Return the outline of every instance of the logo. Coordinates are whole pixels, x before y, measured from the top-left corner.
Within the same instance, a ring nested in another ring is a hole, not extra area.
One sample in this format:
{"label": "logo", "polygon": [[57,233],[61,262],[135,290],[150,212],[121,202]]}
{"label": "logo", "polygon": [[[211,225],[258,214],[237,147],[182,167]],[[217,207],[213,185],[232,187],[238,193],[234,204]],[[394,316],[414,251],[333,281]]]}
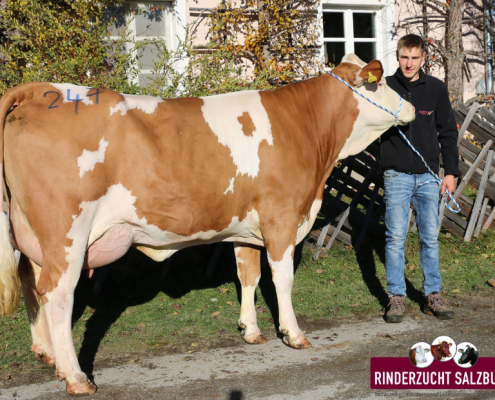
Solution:
{"label": "logo", "polygon": [[430,115],[434,112],[432,111],[421,111],[420,109],[419,113],[422,115]]}
{"label": "logo", "polygon": [[370,361],[370,389],[377,389],[495,389],[495,357],[481,357],[478,348],[470,342],[463,342],[458,345],[450,336],[438,336],[431,344],[424,342],[418,342],[409,348],[409,357],[373,357]]}

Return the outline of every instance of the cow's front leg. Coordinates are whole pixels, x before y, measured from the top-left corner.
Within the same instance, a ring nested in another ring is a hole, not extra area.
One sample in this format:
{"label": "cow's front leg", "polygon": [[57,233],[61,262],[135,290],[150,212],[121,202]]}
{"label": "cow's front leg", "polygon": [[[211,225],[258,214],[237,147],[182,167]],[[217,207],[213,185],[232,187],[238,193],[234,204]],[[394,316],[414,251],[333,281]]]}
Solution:
{"label": "cow's front leg", "polygon": [[242,331],[242,336],[245,341],[250,344],[262,344],[268,341],[262,334],[257,324],[257,320],[255,306],[255,291],[261,275],[260,266],[260,250],[253,246],[238,243],[234,243],[234,247],[236,258],[238,276],[241,283],[242,293],[240,318],[238,324]]}
{"label": "cow's front leg", "polygon": [[19,262],[19,269],[21,281],[21,286],[32,335],[32,344],[31,349],[36,354],[38,361],[42,362],[46,364],[55,365],[55,357],[44,308],[41,300],[36,291],[36,286],[40,277],[41,267],[36,264],[25,255],[21,254]]}
{"label": "cow's front leg", "polygon": [[294,312],[291,299],[291,293],[294,280],[294,265],[293,265],[296,236],[295,235],[297,229],[295,228],[293,237],[286,237],[290,234],[291,230],[286,227],[278,229],[273,225],[262,232],[265,237],[269,263],[272,273],[273,280],[277,295],[279,314],[279,330],[284,336],[284,342],[291,347],[298,349],[305,349],[312,346],[298,326]]}
{"label": "cow's front leg", "polygon": [[56,374],[59,381],[66,380],[66,391],[72,395],[93,394],[96,390],[96,386],[89,381],[86,375],[81,371],[73,344],[71,328],[71,320],[74,301],[74,292],[81,272],[84,256],[77,259],[54,262],[44,257],[43,266],[38,284],[37,291],[43,302],[54,349],[56,364]]}

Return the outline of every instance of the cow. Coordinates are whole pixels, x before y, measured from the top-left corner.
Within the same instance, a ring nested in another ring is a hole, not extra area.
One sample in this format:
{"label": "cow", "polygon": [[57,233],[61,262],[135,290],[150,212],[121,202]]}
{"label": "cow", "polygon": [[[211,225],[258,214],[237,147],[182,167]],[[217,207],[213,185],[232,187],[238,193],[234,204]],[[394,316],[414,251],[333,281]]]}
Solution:
{"label": "cow", "polygon": [[[13,313],[19,297],[19,280],[26,304],[33,338],[32,350],[42,362],[56,365],[57,378],[65,381],[68,394],[92,394],[97,388],[80,369],[71,336],[71,319],[75,289],[82,269],[93,269],[120,259],[132,245],[156,261],[163,261],[179,250],[189,246],[219,242],[233,242],[242,296],[239,324],[245,342],[255,344],[267,342],[257,326],[254,295],[260,276],[260,250],[265,246],[278,301],[280,331],[286,344],[292,348],[305,349],[312,346],[298,326],[291,302],[294,248],[309,232],[321,206],[325,183],[337,160],[359,153],[395,123],[395,117],[371,104],[328,73],[309,80],[266,91],[245,91],[201,98],[160,99],[147,96],[122,95],[111,91],[66,84],[26,83],[9,90],[0,100],[0,165],[10,209],[9,219],[2,213],[0,221],[0,276],[1,312]],[[369,98],[395,112],[399,111],[399,96],[386,85],[381,62],[374,60],[366,64],[354,55],[347,55],[332,72]],[[398,123],[403,125],[415,119],[415,109],[403,99]],[[13,248],[22,252],[19,267],[15,266]]]}
{"label": "cow", "polygon": [[434,359],[441,361],[446,358],[451,357],[453,356],[450,352],[450,348],[452,345],[452,343],[447,343],[447,341],[443,341],[437,344],[433,344],[431,347],[431,351]]}
{"label": "cow", "polygon": [[472,367],[478,360],[479,354],[479,352],[473,347],[469,347],[471,346],[467,345],[464,350],[459,350],[459,352],[463,354],[461,356],[459,359],[458,363],[461,364],[465,364],[470,363]]}
{"label": "cow", "polygon": [[426,363],[427,361],[426,354],[431,350],[428,348],[424,349],[422,345],[418,345],[417,347],[411,348],[409,352],[409,356],[410,360],[414,366],[417,366],[417,364]]}

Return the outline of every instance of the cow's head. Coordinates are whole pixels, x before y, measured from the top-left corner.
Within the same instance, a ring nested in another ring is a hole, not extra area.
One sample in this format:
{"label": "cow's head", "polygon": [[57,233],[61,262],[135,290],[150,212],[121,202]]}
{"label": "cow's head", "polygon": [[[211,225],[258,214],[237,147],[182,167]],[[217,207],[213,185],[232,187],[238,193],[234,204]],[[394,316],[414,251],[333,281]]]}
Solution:
{"label": "cow's head", "polygon": [[[331,71],[347,82],[366,97],[385,108],[394,113],[398,113],[400,100],[398,94],[388,86],[383,75],[384,71],[380,61],[374,60],[367,64],[353,54],[348,54],[343,57],[341,64]],[[358,103],[359,115],[354,124],[352,135],[352,143],[347,143],[339,157],[342,158],[359,153],[395,123],[395,116],[381,109],[357,94],[352,93]],[[402,104],[397,123],[403,126],[415,119],[415,110],[412,104],[402,99]]]}
{"label": "cow's head", "polygon": [[465,349],[464,350],[460,350],[458,351],[463,353],[459,359],[459,364],[465,364],[469,362],[473,365],[477,360],[478,353],[474,348],[467,345]]}
{"label": "cow's head", "polygon": [[425,355],[429,350],[430,349],[425,349],[420,345],[418,345],[418,346],[412,349],[410,353],[410,358],[414,365],[427,362],[426,355]]}
{"label": "cow's head", "polygon": [[440,350],[443,357],[451,357],[452,355],[450,352],[450,348],[452,345],[452,343],[447,343],[446,341],[442,341],[440,345]]}

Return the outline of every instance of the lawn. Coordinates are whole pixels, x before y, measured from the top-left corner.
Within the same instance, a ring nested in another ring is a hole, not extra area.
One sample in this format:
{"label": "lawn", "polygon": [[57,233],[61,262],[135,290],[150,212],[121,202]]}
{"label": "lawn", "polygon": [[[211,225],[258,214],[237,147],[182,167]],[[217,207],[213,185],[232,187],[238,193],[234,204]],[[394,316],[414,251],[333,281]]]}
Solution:
{"label": "lawn", "polygon": [[[122,276],[125,258],[111,265],[99,296],[94,295],[95,276],[89,279],[84,271],[77,288],[73,320],[73,338],[83,369],[90,372],[96,364],[128,355],[130,359],[168,352],[192,352],[215,346],[241,342],[237,327],[240,305],[240,293],[231,245],[226,244],[212,278],[206,278],[205,273],[213,246],[200,246],[182,251],[173,256],[170,269],[164,279],[160,280],[165,263],[155,263],[138,252],[128,276]],[[357,254],[351,246],[336,242],[327,255],[314,262],[312,257],[313,245],[306,242],[296,260],[295,282],[292,296],[295,312],[303,329],[348,320],[382,315],[387,302],[385,271],[383,261],[383,243],[368,240]],[[493,229],[476,240],[469,243],[443,232],[439,236],[441,267],[444,284],[443,293],[451,302],[474,291],[492,297],[495,290],[486,283],[490,278],[495,278],[495,242]],[[0,379],[11,384],[32,371],[42,371],[30,350],[31,338],[25,309],[22,304],[15,317],[0,317]],[[265,266],[257,293],[257,314],[260,328],[266,337],[275,337],[277,314],[276,300],[269,267]],[[422,300],[421,287],[423,277],[419,262],[419,241],[416,233],[409,233],[406,251],[406,274],[408,289],[408,309],[419,313],[419,304]],[[53,372],[45,371],[46,376],[53,379]]]}

